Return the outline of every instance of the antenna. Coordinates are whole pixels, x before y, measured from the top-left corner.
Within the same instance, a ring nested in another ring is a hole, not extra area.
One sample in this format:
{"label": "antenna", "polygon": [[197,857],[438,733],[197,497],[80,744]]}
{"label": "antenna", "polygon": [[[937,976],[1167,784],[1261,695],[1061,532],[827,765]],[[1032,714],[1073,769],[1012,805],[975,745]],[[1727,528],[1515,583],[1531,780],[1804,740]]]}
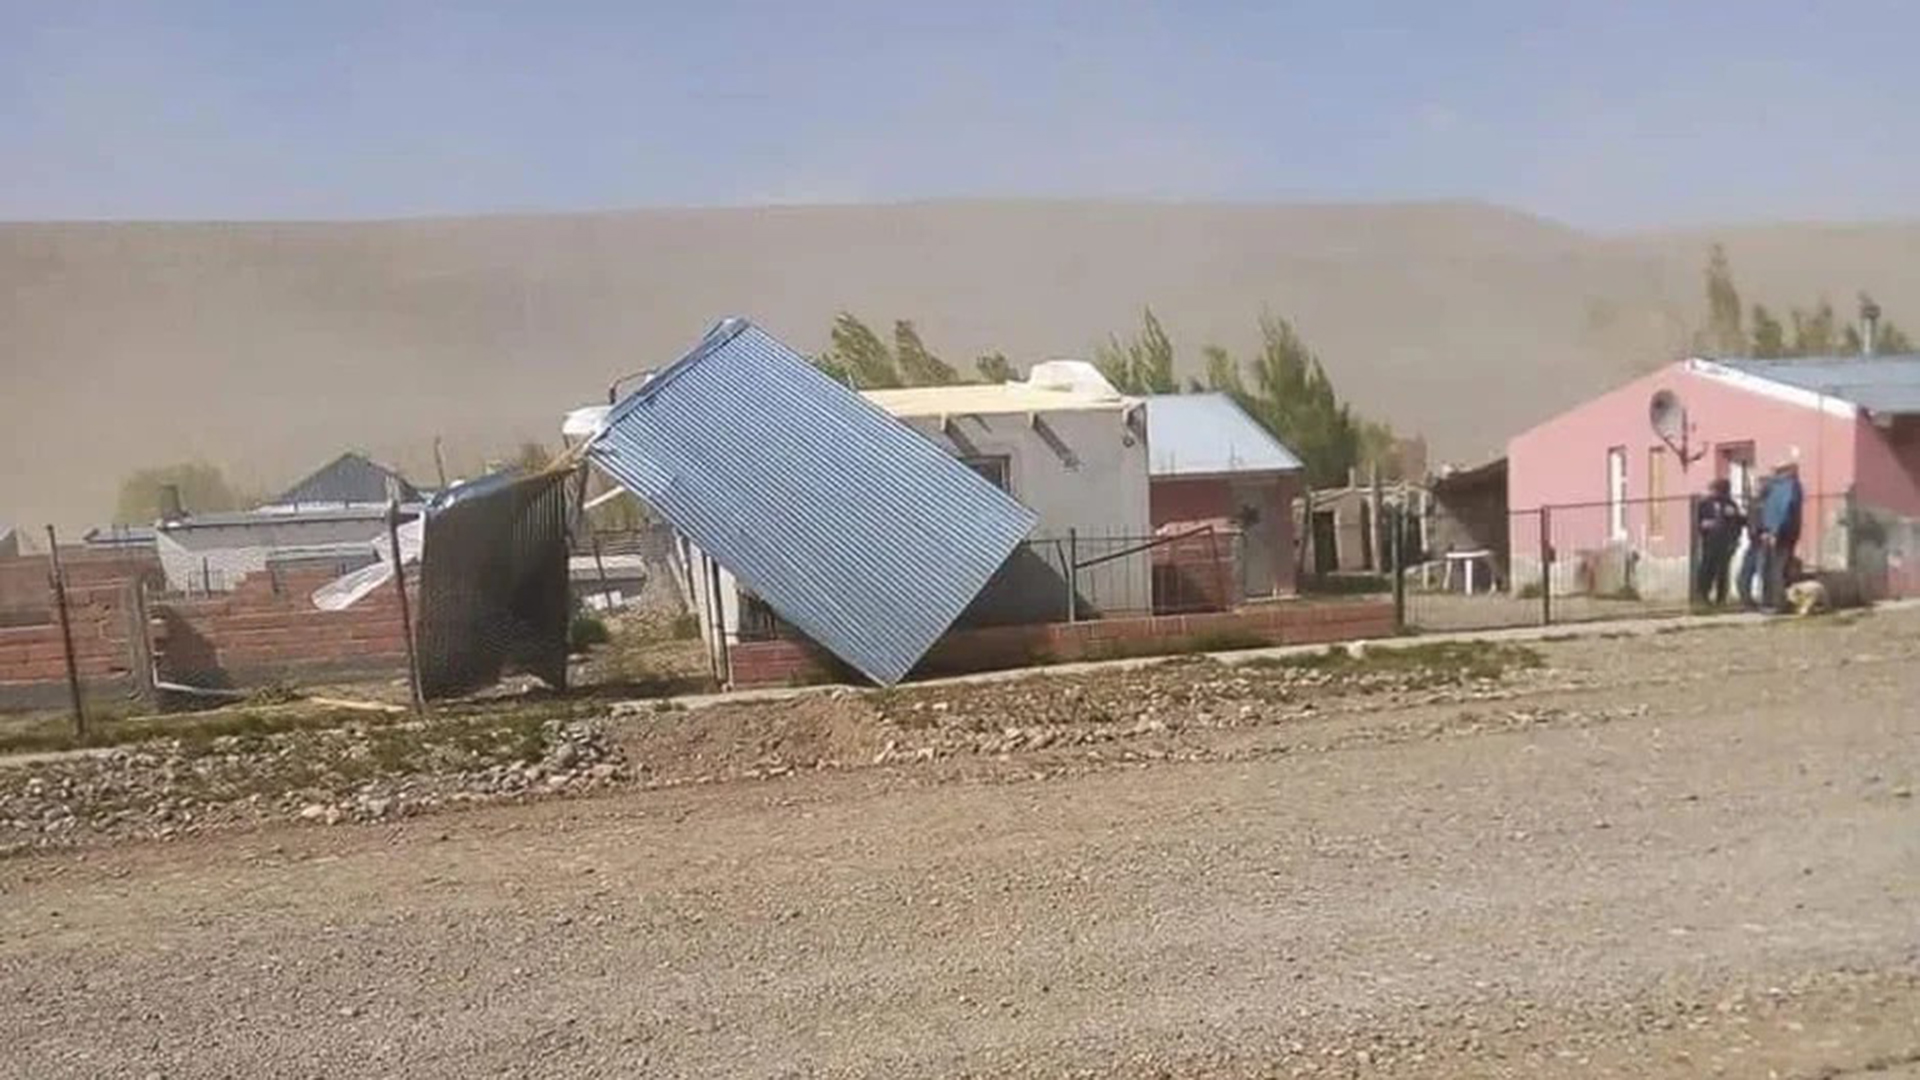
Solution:
{"label": "antenna", "polygon": [[1656,436],[1676,453],[1684,466],[1704,456],[1704,450],[1696,454],[1689,454],[1688,440],[1689,424],[1686,409],[1677,394],[1670,390],[1662,389],[1653,394],[1649,403],[1649,423]]}

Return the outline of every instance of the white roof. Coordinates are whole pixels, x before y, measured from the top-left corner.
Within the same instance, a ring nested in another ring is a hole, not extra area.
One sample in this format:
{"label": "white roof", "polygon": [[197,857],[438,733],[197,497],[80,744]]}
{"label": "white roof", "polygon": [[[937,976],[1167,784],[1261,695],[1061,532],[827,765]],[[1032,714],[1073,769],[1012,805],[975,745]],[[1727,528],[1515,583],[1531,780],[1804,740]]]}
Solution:
{"label": "white roof", "polygon": [[895,418],[1026,413],[1074,410],[1121,411],[1133,403],[1112,387],[1092,365],[1079,361],[1051,361],[1035,365],[1027,380],[997,384],[974,384],[865,391],[864,397]]}

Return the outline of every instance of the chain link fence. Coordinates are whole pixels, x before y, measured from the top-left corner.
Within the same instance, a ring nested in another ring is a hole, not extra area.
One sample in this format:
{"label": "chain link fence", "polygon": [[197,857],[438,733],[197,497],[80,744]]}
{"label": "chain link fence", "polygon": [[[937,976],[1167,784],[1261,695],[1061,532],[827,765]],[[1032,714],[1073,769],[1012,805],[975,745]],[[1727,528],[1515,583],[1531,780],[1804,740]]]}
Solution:
{"label": "chain link fence", "polygon": [[[1750,532],[1743,530],[1728,543],[1715,545],[1699,530],[1697,496],[1556,505],[1505,512],[1505,545],[1422,553],[1404,548],[1396,582],[1403,625],[1410,631],[1441,632],[1552,625],[1742,609],[1744,601],[1764,603],[1763,562]],[[1837,601],[1920,595],[1913,555],[1920,554],[1920,529],[1911,519],[1863,511],[1848,494],[1821,493],[1804,496],[1801,529],[1788,573],[1820,580]]]}

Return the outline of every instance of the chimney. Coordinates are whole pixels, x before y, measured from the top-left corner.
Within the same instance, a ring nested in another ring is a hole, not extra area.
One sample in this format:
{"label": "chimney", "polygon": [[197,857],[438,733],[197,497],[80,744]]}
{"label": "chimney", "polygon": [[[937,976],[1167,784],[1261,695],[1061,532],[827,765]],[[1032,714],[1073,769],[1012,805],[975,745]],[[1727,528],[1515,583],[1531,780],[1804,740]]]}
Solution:
{"label": "chimney", "polygon": [[159,492],[159,513],[161,522],[171,522],[179,520],[186,516],[182,503],[179,486],[174,484],[161,485]]}
{"label": "chimney", "polygon": [[1880,307],[1868,296],[1862,293],[1860,307],[1860,323],[1861,355],[1869,357],[1875,355],[1876,343],[1877,325],[1881,312]]}

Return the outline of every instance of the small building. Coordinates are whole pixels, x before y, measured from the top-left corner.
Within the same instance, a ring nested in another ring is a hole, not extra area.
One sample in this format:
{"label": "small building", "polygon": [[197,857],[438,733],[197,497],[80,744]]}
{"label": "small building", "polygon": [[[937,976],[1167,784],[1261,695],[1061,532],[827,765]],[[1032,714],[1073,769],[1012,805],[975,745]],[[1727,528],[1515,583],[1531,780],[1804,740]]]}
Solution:
{"label": "small building", "polygon": [[1508,462],[1503,457],[1472,468],[1444,470],[1429,482],[1428,512],[1425,533],[1427,558],[1440,560],[1472,556],[1483,552],[1496,581],[1505,581],[1509,573],[1510,517],[1508,506]]}
{"label": "small building", "polygon": [[1675,363],[1577,406],[1513,438],[1508,444],[1508,499],[1513,511],[1512,557],[1515,583],[1538,582],[1541,523],[1554,552],[1555,590],[1686,595],[1691,541],[1690,499],[1715,479],[1728,479],[1739,499],[1749,497],[1760,477],[1784,459],[1796,462],[1806,496],[1800,556],[1812,569],[1856,572],[1867,595],[1908,594],[1920,582],[1920,356],[1866,356],[1790,359],[1689,359]]}
{"label": "small building", "polygon": [[1375,504],[1407,508],[1407,532],[1403,538],[1404,552],[1419,552],[1425,548],[1424,511],[1431,496],[1423,486],[1402,480],[1383,481],[1378,491],[1355,470],[1344,487],[1310,489],[1296,503],[1294,517],[1304,546],[1300,553],[1304,568],[1313,575],[1385,573],[1390,553],[1382,549],[1388,537],[1375,520]]}
{"label": "small building", "polygon": [[423,494],[395,470],[375,462],[360,453],[349,452],[341,455],[258,508],[262,510],[288,510],[375,506],[384,507],[390,502],[418,505],[424,501]]}
{"label": "small building", "polygon": [[[191,594],[226,592],[237,588],[246,576],[268,570],[326,572],[338,577],[377,561],[374,541],[387,533],[385,505],[308,510],[245,511],[183,516],[156,524],[155,543],[168,590]],[[420,507],[408,507],[407,518],[417,515]]]}
{"label": "small building", "polygon": [[[1214,526],[1225,531],[1232,550],[1232,592],[1226,603],[1292,594],[1296,591],[1296,556],[1292,506],[1300,491],[1304,466],[1297,456],[1223,393],[1157,395],[1147,399],[1151,522],[1157,534],[1192,533]],[[1163,610],[1187,606],[1162,599]]]}
{"label": "small building", "polygon": [[82,544],[89,550],[152,552],[156,550],[156,530],[150,526],[111,525],[91,528],[82,536]]}
{"label": "small building", "polygon": [[[1067,618],[1149,613],[1153,608],[1151,542],[1154,532],[1150,501],[1148,410],[1140,400],[1121,395],[1089,363],[1053,360],[1034,366],[1026,381],[869,391],[865,397],[1032,510],[1039,521],[1026,543],[962,617],[962,625],[1055,621]],[[1065,564],[1076,564],[1077,591],[1069,612]]]}

